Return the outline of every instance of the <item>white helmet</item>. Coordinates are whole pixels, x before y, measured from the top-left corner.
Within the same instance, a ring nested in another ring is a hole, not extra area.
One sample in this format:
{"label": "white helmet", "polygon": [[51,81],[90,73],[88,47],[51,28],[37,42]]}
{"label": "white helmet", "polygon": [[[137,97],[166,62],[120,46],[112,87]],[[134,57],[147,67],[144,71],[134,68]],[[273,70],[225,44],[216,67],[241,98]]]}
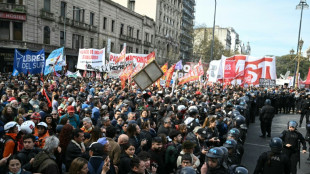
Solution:
{"label": "white helmet", "polygon": [[35,128],[35,123],[33,121],[29,120],[24,122],[21,124],[21,131],[26,134],[31,134],[32,133],[34,128]]}
{"label": "white helmet", "polygon": [[43,127],[48,128],[47,124],[45,122],[41,122],[36,125],[38,126],[45,126]]}
{"label": "white helmet", "polygon": [[198,110],[197,106],[191,106],[187,109],[189,110],[193,110],[192,109]]}
{"label": "white helmet", "polygon": [[179,105],[177,108],[178,112],[180,112],[186,110],[186,107],[183,105]]}
{"label": "white helmet", "polygon": [[17,122],[13,121],[11,121],[7,123],[4,125],[4,131],[7,132],[12,128],[18,125]]}

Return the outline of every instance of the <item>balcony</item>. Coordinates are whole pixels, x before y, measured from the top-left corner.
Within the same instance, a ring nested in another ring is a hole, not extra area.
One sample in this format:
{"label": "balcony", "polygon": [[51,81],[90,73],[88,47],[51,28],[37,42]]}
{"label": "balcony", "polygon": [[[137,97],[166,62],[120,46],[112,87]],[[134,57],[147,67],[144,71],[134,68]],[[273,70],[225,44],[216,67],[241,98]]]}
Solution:
{"label": "balcony", "polygon": [[135,43],[141,45],[142,41],[140,39],[136,39]]}
{"label": "balcony", "polygon": [[85,23],[73,20],[72,21],[72,26],[78,28],[86,30],[89,30],[89,25]]}
{"label": "balcony", "polygon": [[151,42],[145,41],[144,40],[144,45],[150,47],[151,47]]}
{"label": "balcony", "polygon": [[97,26],[90,25],[89,28],[90,31],[93,32],[97,32]]}
{"label": "balcony", "polygon": [[[40,50],[44,48],[45,52],[49,53],[53,51],[54,50],[59,48],[59,46],[53,45],[48,45],[36,43],[22,41],[6,40],[0,40],[0,47],[3,48],[7,48],[14,49],[12,48],[22,49],[26,50],[27,49],[31,50],[36,51]],[[78,49],[76,49],[66,48],[66,54],[68,55],[77,56],[78,54]]]}
{"label": "balcony", "polygon": [[[62,24],[64,23],[64,17],[63,16],[59,16],[59,23],[63,23]],[[66,25],[70,25],[70,19],[68,18],[66,18]]]}
{"label": "balcony", "polygon": [[21,13],[25,13],[27,12],[26,7],[27,6],[15,4],[9,3],[0,3],[0,8],[2,11],[13,12]]}
{"label": "balcony", "polygon": [[141,40],[136,39],[130,36],[125,35],[121,34],[120,35],[120,39],[123,40],[133,43],[141,44]]}
{"label": "balcony", "polygon": [[41,9],[40,14],[40,16],[41,18],[49,20],[54,21],[54,14],[50,12],[45,11],[47,10]]}

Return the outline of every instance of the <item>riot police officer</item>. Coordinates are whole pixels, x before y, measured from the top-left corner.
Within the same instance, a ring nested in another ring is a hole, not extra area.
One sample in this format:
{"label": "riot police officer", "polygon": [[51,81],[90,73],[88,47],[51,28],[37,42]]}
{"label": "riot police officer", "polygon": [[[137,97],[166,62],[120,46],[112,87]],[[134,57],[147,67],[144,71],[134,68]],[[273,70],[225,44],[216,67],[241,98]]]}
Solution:
{"label": "riot police officer", "polygon": [[300,143],[302,143],[303,147],[303,153],[306,153],[306,149],[307,149],[305,140],[303,136],[300,132],[297,131],[297,127],[298,125],[296,121],[289,121],[288,124],[288,130],[284,130],[281,134],[280,137],[283,141],[284,149],[283,147],[283,152],[289,157],[290,161],[291,172],[292,174],[296,174],[297,172],[297,162],[301,161],[300,160]]}
{"label": "riot police officer", "polygon": [[302,124],[304,116],[306,116],[306,123],[310,122],[309,121],[310,107],[310,93],[308,93],[306,98],[301,101],[301,112],[300,119],[299,124],[300,122],[299,127],[303,126],[302,125]]}
{"label": "riot police officer", "polygon": [[273,138],[272,138],[269,144],[271,151],[265,152],[262,153],[259,158],[255,169],[254,174],[264,173],[265,174],[289,174],[290,172],[289,164],[289,160],[286,154],[282,153],[283,146],[281,138],[275,137]]}
{"label": "riot police officer", "polygon": [[210,149],[207,154],[206,157],[207,168],[208,168],[207,174],[228,174],[228,173],[227,169],[223,166],[224,156],[224,152],[219,147],[215,147],[211,149]]}
{"label": "riot police officer", "polygon": [[274,107],[271,106],[271,100],[266,98],[265,105],[261,110],[260,116],[261,126],[261,130],[262,134],[263,135],[259,136],[265,138],[267,131],[267,136],[270,137],[271,135],[271,128],[272,120],[274,116],[275,110],[274,112]]}

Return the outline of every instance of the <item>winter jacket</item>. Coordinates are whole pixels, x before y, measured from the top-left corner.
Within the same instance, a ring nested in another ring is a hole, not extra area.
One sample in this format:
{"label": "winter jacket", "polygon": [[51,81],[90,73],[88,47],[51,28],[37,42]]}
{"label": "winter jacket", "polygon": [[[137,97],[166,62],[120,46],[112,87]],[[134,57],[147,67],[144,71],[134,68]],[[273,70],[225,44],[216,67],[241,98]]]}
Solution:
{"label": "winter jacket", "polygon": [[43,151],[40,152],[40,153],[36,155],[34,160],[32,164],[33,172],[36,173],[53,174],[60,174],[60,172],[56,162],[56,157],[52,154],[48,154],[47,152]]}

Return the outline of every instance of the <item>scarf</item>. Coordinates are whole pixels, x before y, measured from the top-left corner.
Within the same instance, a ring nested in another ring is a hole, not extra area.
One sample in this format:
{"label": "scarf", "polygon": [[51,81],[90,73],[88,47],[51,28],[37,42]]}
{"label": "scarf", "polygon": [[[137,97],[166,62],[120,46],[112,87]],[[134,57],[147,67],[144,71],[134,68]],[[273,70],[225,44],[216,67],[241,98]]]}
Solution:
{"label": "scarf", "polygon": [[83,142],[80,144],[75,141],[76,140],[70,140],[82,150],[80,151],[84,151],[85,153],[85,147]]}

